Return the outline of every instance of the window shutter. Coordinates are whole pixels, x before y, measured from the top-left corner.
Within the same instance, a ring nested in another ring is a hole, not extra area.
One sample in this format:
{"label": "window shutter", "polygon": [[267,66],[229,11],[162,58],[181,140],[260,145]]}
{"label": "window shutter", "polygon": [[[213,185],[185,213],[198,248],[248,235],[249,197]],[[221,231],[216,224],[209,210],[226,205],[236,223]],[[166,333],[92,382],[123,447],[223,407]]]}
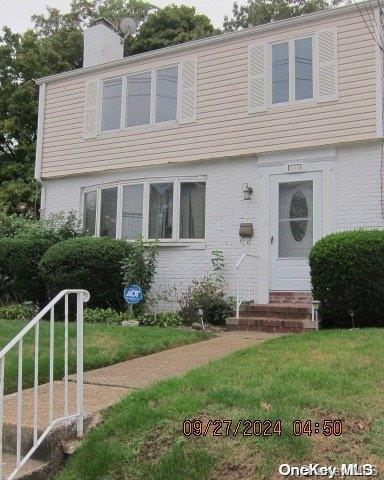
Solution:
{"label": "window shutter", "polygon": [[322,102],[336,100],[338,97],[338,71],[337,48],[337,29],[331,29],[317,32],[317,85],[318,101]]}
{"label": "window shutter", "polygon": [[98,115],[98,101],[99,81],[89,81],[86,85],[85,109],[84,120],[84,139],[97,137],[98,127],[97,123]]}
{"label": "window shutter", "polygon": [[265,111],[267,107],[267,77],[268,79],[267,70],[267,45],[263,44],[253,44],[249,46],[249,82],[248,105],[249,114],[262,111]]}
{"label": "window shutter", "polygon": [[181,63],[180,82],[179,116],[179,123],[184,124],[196,122],[197,112],[197,59],[189,59],[191,60],[186,60]]}

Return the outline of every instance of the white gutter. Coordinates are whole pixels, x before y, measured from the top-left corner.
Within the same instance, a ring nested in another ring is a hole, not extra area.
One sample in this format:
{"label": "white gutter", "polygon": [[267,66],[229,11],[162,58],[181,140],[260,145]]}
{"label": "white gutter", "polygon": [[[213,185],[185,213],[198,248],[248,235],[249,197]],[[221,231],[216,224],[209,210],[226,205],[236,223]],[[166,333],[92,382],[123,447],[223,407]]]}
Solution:
{"label": "white gutter", "polygon": [[40,182],[41,180],[41,171],[43,148],[43,138],[45,118],[45,113],[46,91],[46,83],[41,83],[39,89],[39,99],[38,116],[37,139],[36,147],[35,168],[35,179]]}
{"label": "white gutter", "polygon": [[52,82],[71,77],[97,72],[104,69],[127,65],[146,59],[156,58],[164,55],[186,51],[197,47],[221,43],[236,38],[241,38],[293,25],[299,25],[315,19],[333,17],[337,15],[357,10],[357,4],[362,10],[365,6],[369,6],[369,1],[365,1],[359,3],[304,15],[253,27],[239,31],[226,33],[215,36],[192,41],[140,54],[130,56],[123,59],[90,67],[72,70],[58,74],[40,78],[35,81],[39,85],[45,82]]}

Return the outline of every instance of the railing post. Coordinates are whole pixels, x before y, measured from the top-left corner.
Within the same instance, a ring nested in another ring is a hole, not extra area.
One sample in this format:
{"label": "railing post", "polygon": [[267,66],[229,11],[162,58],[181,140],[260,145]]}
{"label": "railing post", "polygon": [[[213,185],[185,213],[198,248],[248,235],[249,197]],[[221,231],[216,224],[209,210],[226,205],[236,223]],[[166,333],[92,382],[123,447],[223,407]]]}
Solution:
{"label": "railing post", "polygon": [[237,267],[237,284],[236,303],[236,319],[239,319],[240,305],[240,267]]}
{"label": "railing post", "polygon": [[83,390],[83,312],[84,294],[84,292],[77,293],[77,435],[80,439],[83,435],[84,409]]}
{"label": "railing post", "polygon": [[4,401],[4,369],[5,361],[4,357],[1,357],[0,360],[0,480],[4,479],[3,478],[3,417],[4,409],[3,411]]}

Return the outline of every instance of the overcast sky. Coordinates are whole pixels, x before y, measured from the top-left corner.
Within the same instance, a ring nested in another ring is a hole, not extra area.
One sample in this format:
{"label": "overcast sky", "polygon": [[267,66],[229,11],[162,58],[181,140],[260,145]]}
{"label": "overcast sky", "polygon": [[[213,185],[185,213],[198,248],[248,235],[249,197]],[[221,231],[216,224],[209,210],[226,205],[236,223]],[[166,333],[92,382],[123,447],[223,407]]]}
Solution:
{"label": "overcast sky", "polygon": [[[33,13],[42,13],[47,5],[56,7],[62,10],[67,10],[70,4],[70,0],[1,0],[0,17],[0,28],[5,25],[9,26],[15,31],[22,31],[31,25],[30,18]],[[195,6],[197,11],[205,14],[211,18],[215,26],[221,27],[223,20],[225,14],[231,14],[234,0],[152,0],[151,3],[161,6],[174,3]],[[237,3],[246,3],[246,0],[241,0]]]}

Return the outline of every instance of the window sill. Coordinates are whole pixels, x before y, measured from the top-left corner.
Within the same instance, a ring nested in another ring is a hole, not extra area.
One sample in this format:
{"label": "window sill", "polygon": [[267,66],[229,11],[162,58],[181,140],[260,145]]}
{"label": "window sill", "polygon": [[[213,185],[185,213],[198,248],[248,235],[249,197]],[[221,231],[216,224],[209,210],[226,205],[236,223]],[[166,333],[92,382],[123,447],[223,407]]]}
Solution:
{"label": "window sill", "polygon": [[202,250],[206,249],[206,240],[201,240],[197,239],[195,240],[159,240],[158,243],[158,247],[161,248],[182,248],[194,250]]}
{"label": "window sill", "polygon": [[125,132],[126,133],[130,133],[134,134],[150,132],[151,131],[165,129],[168,127],[180,126],[180,122],[176,118],[176,120],[160,122],[134,126],[130,127],[126,127],[110,130],[99,131],[97,137],[100,138],[117,134]]}

